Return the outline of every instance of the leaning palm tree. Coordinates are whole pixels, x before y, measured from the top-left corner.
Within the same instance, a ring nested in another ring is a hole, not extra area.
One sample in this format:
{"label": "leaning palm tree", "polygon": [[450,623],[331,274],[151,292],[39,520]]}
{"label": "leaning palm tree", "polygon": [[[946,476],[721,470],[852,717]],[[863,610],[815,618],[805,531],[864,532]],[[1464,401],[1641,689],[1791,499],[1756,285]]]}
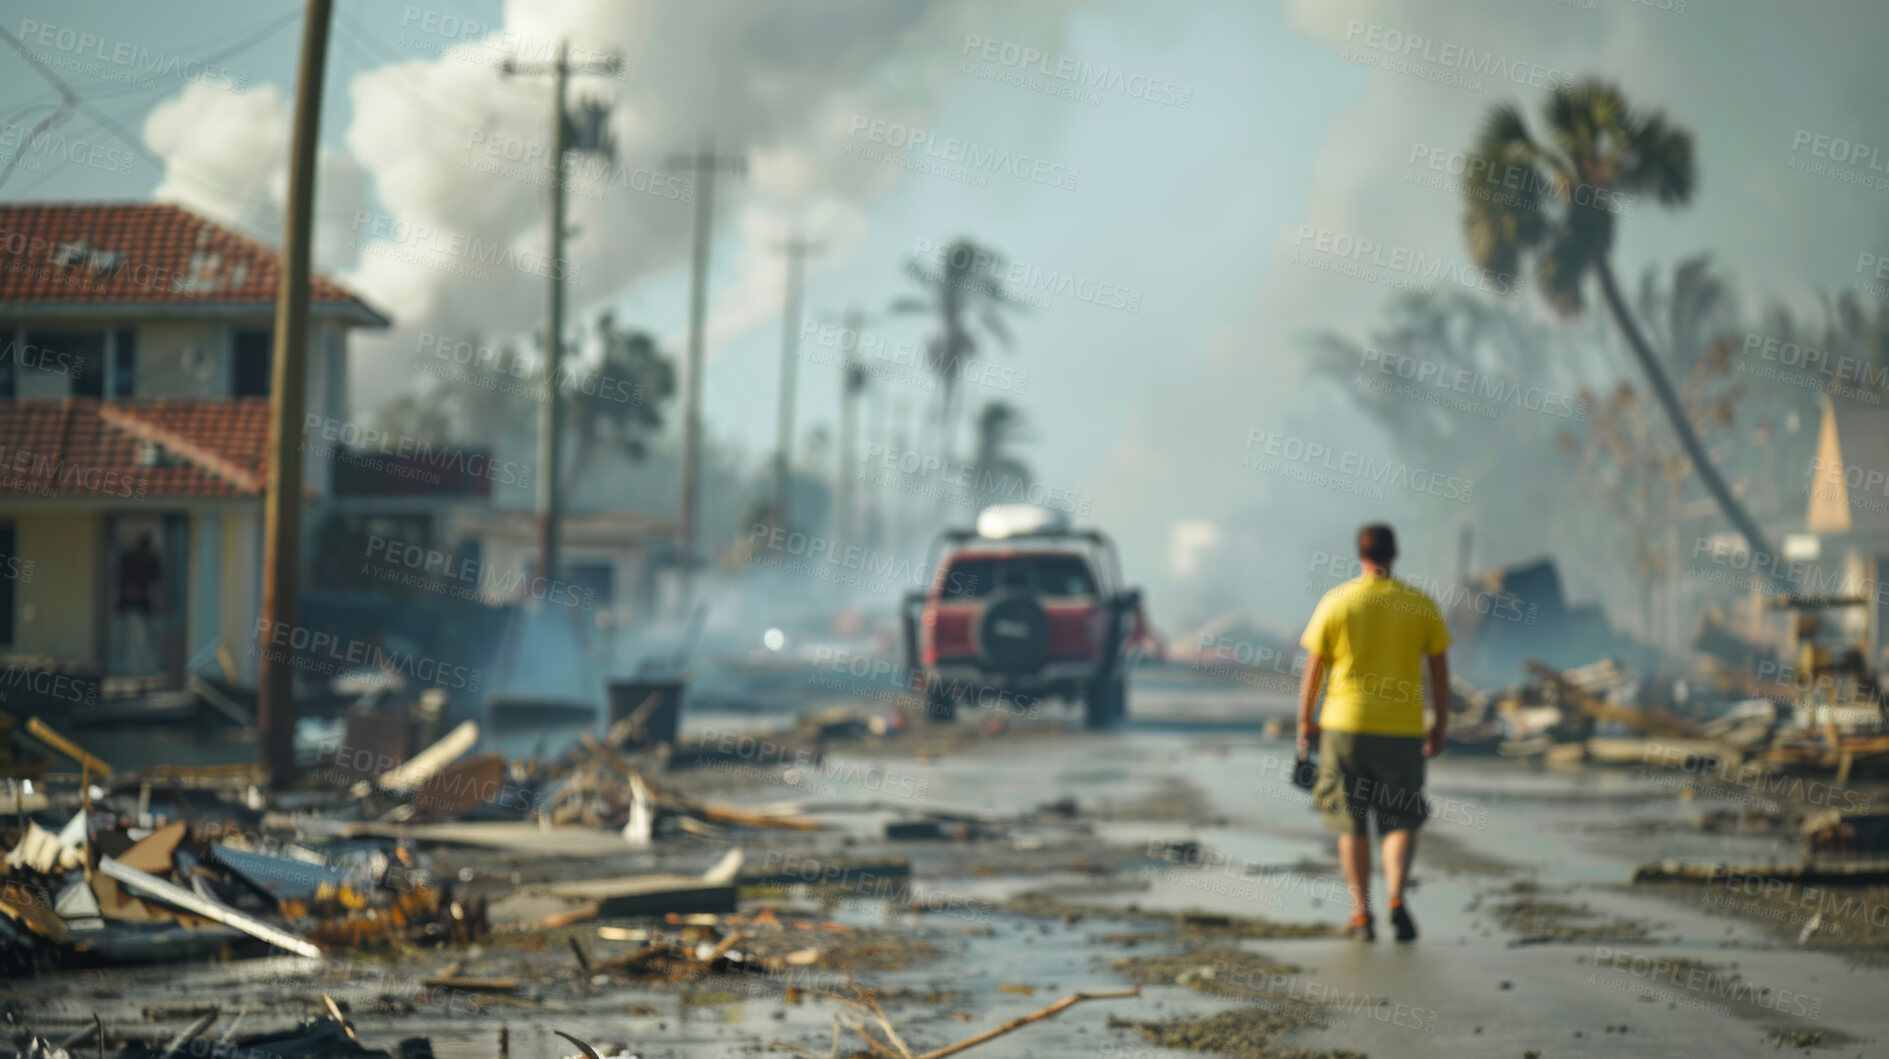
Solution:
{"label": "leaning palm tree", "polygon": [[964,363],[980,349],[978,330],[984,331],[1007,347],[1012,337],[1001,310],[1020,306],[1000,280],[1003,257],[966,238],[956,239],[946,248],[938,269],[933,271],[916,258],[905,263],[906,273],[925,290],[924,295],[896,298],[891,306],[893,312],[933,314],[939,328],[928,342],[926,363],[938,379],[940,390],[936,415],[942,454],[948,460],[952,454],[959,400],[958,384]]}
{"label": "leaning palm tree", "polygon": [[1471,172],[1487,173],[1509,192],[1489,196],[1490,183],[1467,182],[1465,228],[1470,251],[1479,267],[1498,275],[1515,276],[1523,256],[1532,257],[1539,290],[1557,314],[1570,318],[1584,309],[1583,282],[1590,273],[1596,278],[1608,309],[1645,374],[1686,455],[1708,492],[1754,553],[1775,554],[1707,454],[1659,357],[1654,353],[1624,298],[1609,259],[1622,197],[1652,195],[1662,206],[1677,207],[1690,201],[1696,180],[1692,135],[1659,112],[1633,111],[1616,86],[1596,79],[1557,87],[1544,107],[1549,139],[1534,139],[1523,114],[1513,105],[1501,104],[1490,112],[1474,146]]}

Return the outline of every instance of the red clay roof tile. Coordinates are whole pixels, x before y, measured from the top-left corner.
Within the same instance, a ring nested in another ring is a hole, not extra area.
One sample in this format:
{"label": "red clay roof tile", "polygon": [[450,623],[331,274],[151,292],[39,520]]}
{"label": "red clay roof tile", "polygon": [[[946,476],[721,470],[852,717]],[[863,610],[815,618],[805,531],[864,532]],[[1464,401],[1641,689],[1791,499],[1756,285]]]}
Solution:
{"label": "red clay roof tile", "polygon": [[[39,203],[0,204],[0,303],[102,304],[205,304],[273,302],[277,296],[278,258],[276,250],[174,205],[146,203]],[[379,318],[381,314],[338,284],[316,275],[311,282],[314,303],[347,306]]]}
{"label": "red clay roof tile", "polygon": [[[0,496],[125,498],[170,497],[232,498],[261,496],[266,485],[268,404],[265,398],[101,402],[90,397],[6,400],[0,417]],[[162,457],[153,463],[143,458],[148,442],[159,445]]]}

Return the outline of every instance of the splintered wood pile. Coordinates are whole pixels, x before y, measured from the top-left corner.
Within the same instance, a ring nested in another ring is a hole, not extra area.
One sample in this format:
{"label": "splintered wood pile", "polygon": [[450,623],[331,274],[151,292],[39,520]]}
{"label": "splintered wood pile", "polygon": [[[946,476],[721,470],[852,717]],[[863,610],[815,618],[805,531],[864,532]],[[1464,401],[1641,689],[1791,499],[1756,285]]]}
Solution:
{"label": "splintered wood pile", "polygon": [[1701,734],[1698,723],[1662,710],[1632,706],[1608,701],[1600,696],[1631,683],[1632,677],[1610,658],[1593,664],[1564,671],[1558,671],[1542,662],[1532,660],[1526,663],[1527,671],[1553,691],[1558,702],[1596,720],[1617,722],[1645,735],[1699,738]]}
{"label": "splintered wood pile", "polygon": [[1871,775],[1880,775],[1889,772],[1889,735],[1845,735],[1838,732],[1833,743],[1828,732],[1803,732],[1797,737],[1777,740],[1762,757],[1764,763],[1780,767],[1834,769],[1837,784],[1845,783],[1852,773],[1860,770]]}

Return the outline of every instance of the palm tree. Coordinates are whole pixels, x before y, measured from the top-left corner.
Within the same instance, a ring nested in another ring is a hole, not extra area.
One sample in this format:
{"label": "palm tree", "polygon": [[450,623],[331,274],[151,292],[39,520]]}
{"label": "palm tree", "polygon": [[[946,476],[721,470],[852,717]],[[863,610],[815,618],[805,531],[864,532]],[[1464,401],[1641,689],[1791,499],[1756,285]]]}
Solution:
{"label": "palm tree", "polygon": [[939,379],[938,427],[943,457],[948,460],[952,452],[959,399],[958,384],[963,363],[981,348],[977,331],[984,331],[1008,348],[1012,338],[1001,310],[1018,306],[999,277],[1003,258],[967,238],[958,238],[945,249],[940,270],[933,271],[915,257],[904,266],[907,274],[925,290],[925,295],[896,298],[891,307],[894,312],[935,314],[938,330],[928,342],[926,362]]}
{"label": "palm tree", "polygon": [[546,381],[565,390],[570,428],[575,438],[563,488],[571,496],[601,450],[612,449],[634,464],[647,456],[647,442],[662,426],[662,405],[675,394],[674,363],[662,355],[654,338],[646,332],[617,326],[613,313],[606,311],[599,315],[594,326],[603,352],[595,371],[575,372],[567,379]]}
{"label": "palm tree", "polygon": [[[1573,317],[1583,310],[1583,280],[1593,273],[1610,311],[1703,485],[1755,554],[1773,555],[1759,527],[1736,498],[1703,447],[1673,385],[1626,303],[1609,260],[1622,195],[1651,196],[1664,206],[1677,207],[1689,202],[1697,182],[1692,136],[1658,112],[1633,111],[1616,86],[1596,79],[1557,87],[1544,108],[1550,138],[1540,142],[1531,135],[1523,113],[1506,103],[1492,109],[1474,146],[1470,172],[1491,174],[1496,183],[1469,181],[1465,185],[1467,243],[1478,266],[1499,276],[1514,276],[1524,255],[1532,256],[1541,293],[1558,315]],[[1489,196],[1491,187],[1509,189]]]}

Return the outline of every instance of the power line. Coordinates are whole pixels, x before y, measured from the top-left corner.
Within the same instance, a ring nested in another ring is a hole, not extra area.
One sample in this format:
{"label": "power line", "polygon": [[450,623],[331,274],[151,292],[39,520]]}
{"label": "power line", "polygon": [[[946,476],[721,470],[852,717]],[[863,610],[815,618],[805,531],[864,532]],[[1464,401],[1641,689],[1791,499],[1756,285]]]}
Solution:
{"label": "power line", "polygon": [[[4,184],[17,164],[28,152],[39,135],[62,122],[69,116],[73,103],[80,99],[91,101],[151,90],[185,75],[190,64],[201,65],[217,62],[248,49],[273,35],[296,20],[300,12],[292,10],[252,32],[231,46],[180,64],[176,72],[138,84],[122,85],[79,96],[67,89],[61,90],[61,103],[30,105],[15,113],[8,121],[8,125],[16,125],[28,115],[42,109],[52,109],[55,113],[22,138],[19,146],[0,172],[0,186]],[[28,184],[24,191],[29,191],[57,170],[50,170],[44,175]],[[29,60],[38,61],[30,53],[22,52]]]}
{"label": "power line", "polygon": [[220,61],[246,50],[273,36],[299,19],[302,13],[299,9],[291,9],[277,19],[264,25],[230,46],[219,51],[204,55],[180,64],[176,72],[164,75],[160,78],[149,79],[143,84],[127,84],[88,93],[80,98],[94,100],[145,91],[185,76],[189,65],[203,65]]}
{"label": "power line", "polygon": [[139,139],[121,126],[116,119],[77,96],[67,84],[55,74],[15,36],[1,25],[0,36],[27,60],[40,75],[52,84],[67,107],[82,114],[126,144],[129,148],[163,172],[174,166],[179,173],[199,181],[240,202],[274,208],[274,204],[232,191],[219,180],[192,171],[182,164],[166,159],[147,148]]}

